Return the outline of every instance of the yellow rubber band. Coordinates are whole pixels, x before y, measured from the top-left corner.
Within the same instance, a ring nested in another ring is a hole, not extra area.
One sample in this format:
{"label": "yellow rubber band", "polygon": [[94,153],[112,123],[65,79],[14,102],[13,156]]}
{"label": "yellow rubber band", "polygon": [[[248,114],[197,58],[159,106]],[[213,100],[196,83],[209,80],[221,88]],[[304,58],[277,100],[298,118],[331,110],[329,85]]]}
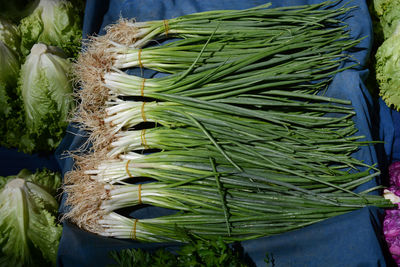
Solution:
{"label": "yellow rubber band", "polygon": [[134,222],[134,224],[130,235],[131,239],[137,240],[136,239],[136,227],[138,219],[135,219]]}
{"label": "yellow rubber band", "polygon": [[128,160],[126,163],[125,168],[126,172],[129,176],[129,178],[130,178],[134,177],[132,176],[129,170],[129,164],[131,160]]}
{"label": "yellow rubber band", "polygon": [[141,61],[141,57],[142,49],[139,49],[138,54],[138,59],[139,67],[142,68],[143,68],[143,65]]}
{"label": "yellow rubber band", "polygon": [[163,20],[164,27],[165,33],[166,38],[168,36],[169,28],[168,20]]}
{"label": "yellow rubber band", "polygon": [[141,184],[139,184],[138,187],[138,201],[139,205],[142,204],[141,195]]}
{"label": "yellow rubber band", "polygon": [[141,107],[141,115],[143,122],[146,122],[147,121],[144,110],[144,106],[146,103],[144,100]]}
{"label": "yellow rubber band", "polygon": [[142,129],[141,132],[141,145],[145,148],[143,149],[148,149],[147,140],[146,142],[145,133],[146,129]]}
{"label": "yellow rubber band", "polygon": [[143,98],[144,94],[144,90],[146,78],[143,78],[141,86],[141,95]]}

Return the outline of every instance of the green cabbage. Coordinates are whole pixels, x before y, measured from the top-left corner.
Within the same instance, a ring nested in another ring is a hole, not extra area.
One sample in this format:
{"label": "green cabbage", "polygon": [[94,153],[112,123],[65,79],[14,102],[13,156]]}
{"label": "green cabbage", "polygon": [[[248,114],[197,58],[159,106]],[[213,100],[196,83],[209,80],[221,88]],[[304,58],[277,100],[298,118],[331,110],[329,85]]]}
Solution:
{"label": "green cabbage", "polygon": [[43,43],[48,45],[57,46],[63,49],[68,56],[75,57],[78,53],[80,49],[82,32],[81,27],[81,14],[80,5],[76,5],[69,1],[61,0],[40,0],[39,4],[30,15],[22,19],[19,26],[22,35],[21,50],[24,56],[28,55],[33,45],[37,43]]}
{"label": "green cabbage", "polygon": [[45,180],[44,177],[51,182],[44,183],[51,186],[52,192],[56,192],[56,187],[60,187],[60,175],[46,170],[37,172],[33,175],[27,170],[23,170],[16,176],[0,177],[0,266],[46,266],[51,265],[55,266],[58,246],[62,230],[62,226],[57,223],[56,216],[58,208],[58,204],[55,198],[39,184],[35,183],[36,180],[41,181]]}
{"label": "green cabbage", "polygon": [[376,79],[378,83],[379,87],[379,93],[382,98],[389,107],[392,107],[397,110],[400,110],[400,43],[400,34],[396,32],[383,42],[383,44],[379,47],[375,56],[376,60],[376,64],[375,68],[376,72]]}
{"label": "green cabbage", "polygon": [[22,67],[19,79],[19,92],[22,97],[23,105],[25,113],[25,121],[29,137],[34,143],[35,149],[49,151],[57,147],[63,136],[68,123],[68,116],[74,104],[72,96],[73,88],[69,74],[71,70],[71,62],[65,56],[61,50],[56,47],[48,46],[44,44],[35,44]]}

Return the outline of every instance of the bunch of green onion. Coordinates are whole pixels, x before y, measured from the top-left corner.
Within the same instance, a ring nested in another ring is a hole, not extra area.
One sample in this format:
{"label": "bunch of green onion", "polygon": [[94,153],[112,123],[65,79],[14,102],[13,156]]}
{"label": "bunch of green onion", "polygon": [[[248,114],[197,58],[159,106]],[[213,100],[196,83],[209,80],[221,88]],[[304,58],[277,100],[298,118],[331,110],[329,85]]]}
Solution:
{"label": "bunch of green onion", "polygon": [[[352,156],[361,146],[370,144],[358,135],[352,118],[355,114],[348,101],[324,96],[320,93],[325,90],[336,73],[351,67],[348,50],[358,44],[359,40],[352,40],[341,19],[352,10],[347,7],[338,7],[328,2],[322,4],[283,8],[269,8],[265,5],[245,10],[221,10],[192,14],[168,20],[141,22],[123,20],[107,28],[107,35],[92,38],[76,65],[76,72],[82,86],[78,95],[80,102],[75,118],[89,134],[91,150],[78,153],[75,157],[77,167],[66,175],[67,204],[71,207],[65,216],[86,230],[107,236],[153,242],[186,240],[176,232],[179,227],[185,229],[194,235],[212,239],[221,236],[228,241],[239,241],[290,231],[369,205],[388,208],[392,204],[378,195],[368,193],[381,187],[372,188],[358,193],[353,192],[358,187],[380,175],[379,170]],[[120,214],[121,209],[139,209],[147,205],[176,210],[176,214],[145,219],[130,218]],[[126,69],[133,67],[148,68],[170,74],[166,76],[148,79],[126,73]],[[181,38],[158,46],[150,46],[152,40]]]}

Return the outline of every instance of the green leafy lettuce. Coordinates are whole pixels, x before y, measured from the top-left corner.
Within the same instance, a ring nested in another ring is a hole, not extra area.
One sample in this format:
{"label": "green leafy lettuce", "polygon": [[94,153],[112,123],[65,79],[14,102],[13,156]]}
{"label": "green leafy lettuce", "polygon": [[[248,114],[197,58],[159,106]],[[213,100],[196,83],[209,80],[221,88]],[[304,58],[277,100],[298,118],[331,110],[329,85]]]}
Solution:
{"label": "green leafy lettuce", "polygon": [[20,145],[21,134],[24,130],[24,116],[21,110],[21,100],[16,90],[20,69],[20,58],[19,54],[20,36],[17,26],[5,19],[0,19],[0,134],[3,138],[0,138],[0,145],[11,147],[16,147]]}
{"label": "green leafy lettuce", "polygon": [[17,55],[19,54],[20,43],[21,39],[19,30],[17,26],[17,25],[6,19],[0,17],[0,41],[3,43]]}
{"label": "green leafy lettuce", "polygon": [[56,47],[48,46],[44,44],[35,44],[22,67],[19,79],[19,85],[18,89],[22,98],[28,137],[22,140],[23,146],[21,150],[28,152],[35,150],[49,151],[57,147],[63,136],[68,123],[68,117],[73,105],[72,93],[73,89],[69,74],[71,70],[71,63],[65,56],[62,51]]}
{"label": "green leafy lettuce", "polygon": [[10,115],[11,111],[12,91],[15,90],[17,82],[20,65],[19,66],[19,61],[17,56],[5,43],[0,41],[0,113],[3,117],[1,118],[6,118]]}
{"label": "green leafy lettuce", "polygon": [[373,20],[375,45],[373,52],[376,50],[374,60],[372,60],[372,72],[376,80],[377,88],[379,88],[379,95],[389,107],[400,110],[400,60],[400,0],[374,0],[369,4],[373,6],[370,10]]}
{"label": "green leafy lettuce", "polygon": [[375,56],[376,60],[376,64],[375,68],[376,74],[376,79],[379,85],[379,94],[388,106],[400,111],[400,60],[400,33],[395,33],[386,39],[380,47],[379,47]]}
{"label": "green leafy lettuce", "polygon": [[0,266],[55,266],[58,246],[62,231],[62,227],[57,223],[56,216],[58,208],[58,204],[55,198],[45,188],[47,184],[53,193],[60,186],[61,180],[59,175],[47,170],[37,171],[34,175],[27,170],[23,170],[16,176],[0,177]]}
{"label": "green leafy lettuce", "polygon": [[[72,89],[69,74],[72,66],[66,58],[75,57],[80,49],[81,31],[81,20],[84,8],[84,0],[16,0],[5,3],[1,7],[4,12],[0,19],[0,137],[0,145],[9,148],[16,148],[23,153],[46,152],[53,151],[61,140],[67,125],[66,117],[73,103],[71,95]],[[31,51],[41,51],[44,53],[31,53]],[[46,44],[46,49],[38,49]],[[58,50],[51,46],[58,46]]]}
{"label": "green leafy lettuce", "polygon": [[7,20],[0,18],[0,115],[7,116],[10,112],[10,95],[12,90],[15,90],[19,73],[20,66],[19,55],[19,50],[20,38],[19,31],[16,25]]}
{"label": "green leafy lettuce", "polygon": [[373,4],[376,16],[378,17],[380,26],[380,30],[383,34],[383,39],[387,39],[395,32],[400,21],[400,0],[373,0]]}
{"label": "green leafy lettuce", "polygon": [[63,49],[68,56],[75,57],[78,53],[80,49],[80,44],[82,32],[81,27],[82,22],[81,21],[82,5],[76,4],[72,2],[63,0],[40,0],[39,3],[31,14],[20,21],[19,27],[22,35],[21,50],[24,56],[28,55],[33,45],[37,43],[43,43],[48,45],[57,46]]}

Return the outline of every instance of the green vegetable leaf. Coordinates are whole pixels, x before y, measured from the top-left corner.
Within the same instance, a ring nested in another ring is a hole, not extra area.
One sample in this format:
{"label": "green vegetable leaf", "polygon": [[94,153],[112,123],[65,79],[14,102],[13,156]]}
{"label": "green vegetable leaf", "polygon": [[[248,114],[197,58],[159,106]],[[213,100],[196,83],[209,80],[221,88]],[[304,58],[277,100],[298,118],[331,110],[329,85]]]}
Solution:
{"label": "green vegetable leaf", "polygon": [[2,133],[3,139],[6,134],[8,130],[7,126],[7,122],[14,114],[12,113],[13,105],[13,101],[16,96],[15,88],[17,83],[20,65],[18,59],[16,55],[4,42],[0,41],[0,133]]}
{"label": "green vegetable leaf", "polygon": [[23,109],[22,101],[20,96],[17,92],[17,86],[20,70],[20,57],[19,53],[20,40],[19,31],[17,27],[9,21],[0,18],[0,134],[2,137],[0,140],[0,145],[6,147],[15,147],[26,152],[32,152],[36,146],[36,142],[29,135],[26,131],[25,120]]}
{"label": "green vegetable leaf", "polygon": [[42,187],[43,188],[53,196],[56,196],[58,190],[61,186],[61,175],[57,172],[53,172],[49,170],[45,169],[40,170],[42,171],[38,171],[30,175],[27,179],[27,180],[32,182]]}
{"label": "green vegetable leaf", "polygon": [[[4,127],[5,128],[6,121],[6,117],[7,117],[10,115],[11,111],[11,106],[9,105],[10,101],[10,99],[7,92],[7,88],[4,83],[0,83],[0,120],[1,124],[0,129]],[[0,131],[3,132],[3,130]]]}
{"label": "green vegetable leaf", "polygon": [[378,18],[380,22],[380,27],[382,28],[384,40],[385,39],[389,38],[396,30],[400,21],[400,0],[374,0],[373,3],[375,13]]}
{"label": "green vegetable leaf", "polygon": [[71,57],[75,57],[78,53],[80,49],[81,33],[81,10],[79,10],[80,5],[75,6],[71,2],[63,0],[40,0],[40,2],[32,13],[28,16],[22,19],[19,27],[22,35],[21,50],[24,55],[28,55],[33,45],[37,43],[44,43],[48,45],[57,46],[61,48]]}
{"label": "green vegetable leaf", "polygon": [[24,183],[23,180],[17,179],[19,180],[11,180],[0,193],[0,242],[1,246],[0,261],[0,265],[4,266],[8,263],[10,267],[23,262],[30,264],[31,260],[29,256],[30,250],[27,240],[27,231],[28,217],[27,204],[24,192],[21,187]]}
{"label": "green vegetable leaf", "polygon": [[177,257],[172,253],[164,249],[160,249],[153,252],[153,253],[146,251],[138,249],[126,249],[119,252],[113,251],[109,253],[117,263],[115,266],[123,267],[140,266],[168,267],[175,267],[179,266]]}
{"label": "green vegetable leaf", "polygon": [[19,55],[20,41],[21,41],[20,32],[16,24],[14,24],[10,21],[0,17],[0,41],[3,43],[17,55]]}
{"label": "green vegetable leaf", "polygon": [[71,68],[71,64],[69,60],[64,57],[62,51],[58,48],[41,44],[35,44],[21,69],[21,73],[19,81],[19,91],[22,97],[25,114],[25,120],[28,132],[30,138],[35,140],[36,149],[48,151],[56,148],[63,136],[68,122],[68,116],[73,106],[72,90],[72,86],[69,75]]}
{"label": "green vegetable leaf", "polygon": [[55,180],[46,184],[57,184],[59,176],[47,170],[38,171],[33,175],[29,170],[23,169],[19,174],[0,178],[0,266],[20,266],[55,265],[59,240],[61,236],[62,228],[57,222],[56,217],[58,204],[54,197],[42,187],[31,181],[38,180],[44,181],[44,176],[48,174],[48,180]]}
{"label": "green vegetable leaf", "polygon": [[55,215],[58,207],[58,204],[52,196],[31,182],[30,186],[32,195],[35,200],[36,207],[31,207],[32,209],[36,208],[40,208],[41,212],[40,213],[34,212],[30,214],[29,226],[27,235],[35,247],[39,249],[46,260],[54,265],[56,264],[57,251],[62,231],[62,226],[57,223]]}
{"label": "green vegetable leaf", "polygon": [[[1,102],[3,111],[9,107],[11,91],[15,90],[17,83],[19,72],[20,67],[19,54],[19,48],[20,38],[18,29],[15,25],[8,21],[4,19],[0,18],[0,89],[0,93],[2,98]],[[3,114],[7,115],[7,112],[0,112]],[[2,106],[6,104],[6,107]]]}
{"label": "green vegetable leaf", "polygon": [[392,36],[385,40],[381,46],[379,47],[375,56],[376,58],[376,78],[379,85],[380,95],[389,107],[392,107],[397,110],[400,110],[400,77],[398,74],[400,70],[398,63],[400,56],[400,51],[399,47],[400,41],[400,34],[393,34]]}
{"label": "green vegetable leaf", "polygon": [[116,266],[123,267],[144,266],[167,267],[197,267],[206,266],[210,267],[215,266],[219,266],[242,267],[247,266],[240,257],[238,252],[231,248],[221,239],[211,241],[198,239],[191,237],[191,241],[187,244],[183,245],[176,254],[165,249],[159,249],[155,251],[147,251],[139,249],[126,249],[119,252],[111,251],[110,254],[117,264]]}

